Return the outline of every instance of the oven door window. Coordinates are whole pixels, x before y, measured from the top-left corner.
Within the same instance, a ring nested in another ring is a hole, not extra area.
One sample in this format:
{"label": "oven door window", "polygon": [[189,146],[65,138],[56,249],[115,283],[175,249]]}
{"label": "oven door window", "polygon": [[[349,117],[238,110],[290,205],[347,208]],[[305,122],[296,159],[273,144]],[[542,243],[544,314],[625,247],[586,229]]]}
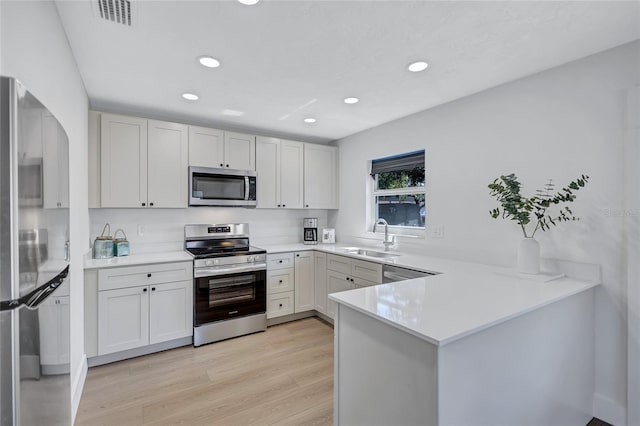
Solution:
{"label": "oven door window", "polygon": [[245,200],[245,180],[244,176],[240,176],[207,174],[202,174],[194,173],[192,183],[193,197],[202,199],[223,200]]}
{"label": "oven door window", "polygon": [[212,277],[196,278],[196,294],[195,319],[196,325],[242,316],[266,312],[266,271],[257,271],[253,272],[234,274]]}

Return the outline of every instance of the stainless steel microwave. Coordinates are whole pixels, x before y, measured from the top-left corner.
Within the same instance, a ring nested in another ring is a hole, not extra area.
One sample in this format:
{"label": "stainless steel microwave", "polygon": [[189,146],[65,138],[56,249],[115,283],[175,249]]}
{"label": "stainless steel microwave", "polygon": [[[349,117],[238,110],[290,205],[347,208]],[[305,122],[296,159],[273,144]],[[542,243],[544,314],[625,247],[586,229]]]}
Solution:
{"label": "stainless steel microwave", "polygon": [[245,207],[256,207],[256,172],[251,170],[242,170],[219,168],[193,167],[189,167],[189,182],[190,206],[222,206]]}

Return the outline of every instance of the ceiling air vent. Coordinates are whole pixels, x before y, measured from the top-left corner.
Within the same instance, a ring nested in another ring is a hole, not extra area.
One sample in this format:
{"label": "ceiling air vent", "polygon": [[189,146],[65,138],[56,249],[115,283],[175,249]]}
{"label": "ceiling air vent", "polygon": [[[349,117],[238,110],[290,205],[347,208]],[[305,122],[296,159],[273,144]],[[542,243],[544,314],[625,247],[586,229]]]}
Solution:
{"label": "ceiling air vent", "polygon": [[132,4],[131,0],[96,0],[97,11],[96,15],[102,19],[107,21],[124,25],[130,27],[132,26]]}

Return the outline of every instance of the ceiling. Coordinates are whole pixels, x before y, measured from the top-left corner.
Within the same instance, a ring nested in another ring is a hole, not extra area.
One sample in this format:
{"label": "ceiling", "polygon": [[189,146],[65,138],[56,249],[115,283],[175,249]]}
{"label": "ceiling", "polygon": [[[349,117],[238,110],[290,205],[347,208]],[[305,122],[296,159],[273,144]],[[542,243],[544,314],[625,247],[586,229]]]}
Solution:
{"label": "ceiling", "polygon": [[[286,1],[264,0],[251,7],[233,1],[132,1],[133,26],[129,27],[100,19],[96,1],[61,1],[56,3],[93,109],[139,114],[309,141],[326,141],[338,139],[392,120],[640,38],[640,2],[588,1],[472,1]],[[196,61],[200,55],[210,55],[221,61],[221,67],[207,70]],[[422,59],[430,63],[426,71],[415,73],[407,72],[407,64]],[[199,94],[198,102],[181,99],[184,91]],[[351,96],[361,98],[359,103],[347,106],[342,99]],[[317,118],[314,124],[303,123],[305,117]],[[230,111],[242,112],[239,116],[228,115]]]}

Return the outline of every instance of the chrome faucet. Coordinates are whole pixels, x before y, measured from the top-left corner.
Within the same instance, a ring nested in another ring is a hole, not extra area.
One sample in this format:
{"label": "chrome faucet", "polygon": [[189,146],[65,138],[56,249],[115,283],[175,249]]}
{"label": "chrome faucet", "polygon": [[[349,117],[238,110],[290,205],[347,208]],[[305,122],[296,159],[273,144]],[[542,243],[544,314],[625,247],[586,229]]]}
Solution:
{"label": "chrome faucet", "polygon": [[395,245],[395,236],[393,235],[389,236],[388,231],[388,225],[387,221],[383,218],[379,218],[374,224],[373,229],[373,231],[375,234],[377,225],[384,225],[384,236],[383,243],[385,247],[385,251],[388,251],[391,246]]}

